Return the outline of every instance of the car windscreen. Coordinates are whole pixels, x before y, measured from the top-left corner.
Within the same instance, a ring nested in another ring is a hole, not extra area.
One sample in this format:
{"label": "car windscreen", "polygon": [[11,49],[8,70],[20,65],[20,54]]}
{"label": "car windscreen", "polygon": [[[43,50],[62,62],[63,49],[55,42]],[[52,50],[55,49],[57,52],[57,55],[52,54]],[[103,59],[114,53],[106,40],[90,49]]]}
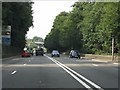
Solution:
{"label": "car windscreen", "polygon": [[51,53],[55,54],[59,54],[59,52],[58,51],[54,51]]}

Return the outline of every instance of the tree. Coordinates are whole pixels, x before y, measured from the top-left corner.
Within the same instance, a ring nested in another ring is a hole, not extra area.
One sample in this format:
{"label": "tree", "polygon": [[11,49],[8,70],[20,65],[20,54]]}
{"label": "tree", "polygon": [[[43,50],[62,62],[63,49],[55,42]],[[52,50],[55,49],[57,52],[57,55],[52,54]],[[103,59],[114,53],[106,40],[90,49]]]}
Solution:
{"label": "tree", "polygon": [[112,39],[113,36],[115,39],[115,52],[118,52],[120,45],[120,38],[119,40],[120,34],[120,29],[119,31],[120,25],[120,15],[119,17],[120,12],[119,7],[120,9],[120,2],[97,2],[77,2],[75,3],[74,3],[72,7],[73,7],[72,11],[68,12],[69,13],[63,12],[62,12],[58,15],[56,17],[54,21],[52,30],[51,31],[47,36],[45,40],[45,44],[48,49],[53,49],[55,45],[55,47],[61,49],[61,51],[68,51],[71,49],[77,49],[83,52],[88,53],[99,53],[97,54],[106,53],[111,53]]}
{"label": "tree", "polygon": [[40,37],[36,36],[34,37],[33,37],[32,41],[35,42],[43,42],[44,40]]}
{"label": "tree", "polygon": [[29,29],[29,27],[33,26],[32,22],[33,23],[32,19],[33,21],[32,12],[32,3],[30,2],[9,2],[11,3],[7,2],[3,2],[2,7],[3,8],[2,15],[3,13],[2,17],[3,15],[2,20],[3,20],[2,24],[6,26],[9,25],[12,27],[11,38],[11,44],[12,46],[20,48],[22,50],[24,47],[26,42],[25,40],[25,36],[27,32]]}

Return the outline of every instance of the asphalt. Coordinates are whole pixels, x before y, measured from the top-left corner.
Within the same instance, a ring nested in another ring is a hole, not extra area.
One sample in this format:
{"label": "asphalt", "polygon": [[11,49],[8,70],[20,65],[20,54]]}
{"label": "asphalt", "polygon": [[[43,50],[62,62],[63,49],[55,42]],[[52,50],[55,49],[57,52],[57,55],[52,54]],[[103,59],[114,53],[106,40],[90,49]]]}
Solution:
{"label": "asphalt", "polygon": [[[62,54],[60,58],[54,57],[52,59],[48,53],[46,56],[34,56],[26,58],[19,57],[11,58],[8,60],[3,61],[2,70],[2,76],[3,76],[2,80],[3,84],[3,88],[87,88],[79,81],[81,80],[89,86],[93,88],[95,88],[95,87],[85,80],[83,78],[79,77],[73,73],[73,72],[68,69],[69,68],[73,70],[79,74],[92,82],[102,88],[118,88],[118,73],[119,75],[118,68],[118,64],[114,64],[111,62],[102,62],[94,61],[90,59],[76,59],[74,58],[72,59],[67,56],[63,55]],[[68,68],[65,67],[66,65]]]}

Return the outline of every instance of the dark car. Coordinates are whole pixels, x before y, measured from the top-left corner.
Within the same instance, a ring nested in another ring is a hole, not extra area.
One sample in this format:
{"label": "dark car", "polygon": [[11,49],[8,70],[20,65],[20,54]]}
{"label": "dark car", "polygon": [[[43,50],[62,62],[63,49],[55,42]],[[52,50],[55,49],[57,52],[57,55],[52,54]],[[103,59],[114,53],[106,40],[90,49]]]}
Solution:
{"label": "dark car", "polygon": [[39,48],[41,49],[36,50],[36,56],[41,55],[43,56],[44,55],[44,51],[43,48]]}
{"label": "dark car", "polygon": [[25,51],[24,50],[21,54],[22,57],[30,57],[31,55],[29,52]]}
{"label": "dark car", "polygon": [[71,58],[80,58],[80,54],[78,50],[71,50],[69,56]]}
{"label": "dark car", "polygon": [[55,56],[56,57],[60,57],[60,52],[59,54],[58,50],[53,50],[51,54],[51,57]]}

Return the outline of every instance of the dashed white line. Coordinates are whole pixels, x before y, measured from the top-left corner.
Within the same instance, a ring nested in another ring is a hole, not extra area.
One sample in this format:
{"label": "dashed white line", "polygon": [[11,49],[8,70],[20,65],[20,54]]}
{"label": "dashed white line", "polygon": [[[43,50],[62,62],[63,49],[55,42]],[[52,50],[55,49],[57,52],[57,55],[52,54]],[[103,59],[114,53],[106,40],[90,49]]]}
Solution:
{"label": "dashed white line", "polygon": [[12,75],[16,73],[18,71],[14,71],[11,73]]}
{"label": "dashed white line", "polygon": [[17,58],[15,59],[11,59],[14,60],[20,60]]}
{"label": "dashed white line", "polygon": [[112,63],[115,64],[119,64],[117,63]]}
{"label": "dashed white line", "polygon": [[103,62],[107,63],[109,61],[104,61],[93,59],[92,60],[92,61]]}
{"label": "dashed white line", "polygon": [[100,65],[94,64],[91,65],[95,66],[99,66]]}

